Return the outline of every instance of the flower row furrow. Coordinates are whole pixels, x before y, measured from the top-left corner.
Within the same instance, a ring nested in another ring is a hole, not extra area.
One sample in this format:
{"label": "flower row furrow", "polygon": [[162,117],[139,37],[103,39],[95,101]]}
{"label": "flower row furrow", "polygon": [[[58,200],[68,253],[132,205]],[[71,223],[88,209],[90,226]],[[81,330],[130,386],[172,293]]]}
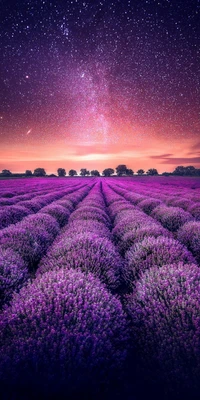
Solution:
{"label": "flower row furrow", "polygon": [[13,291],[18,290],[28,277],[34,273],[40,260],[44,255],[60,231],[60,228],[67,223],[70,213],[77,204],[86,196],[90,189],[91,185],[82,188],[66,196],[61,201],[62,205],[54,203],[44,208],[44,213],[43,211],[27,216],[23,220],[0,231],[0,301],[1,305],[9,300],[12,295]]}
{"label": "flower row furrow", "polygon": [[63,267],[67,269],[71,268],[80,269],[85,272],[89,271],[93,273],[104,283],[106,283],[110,289],[117,289],[120,283],[120,277],[123,266],[123,260],[112,242],[110,230],[111,222],[105,210],[105,206],[100,184],[96,184],[89,193],[70,216],[68,224],[62,231],[62,233],[56,240],[45,256],[41,261],[37,272],[37,276],[49,270],[59,269]]}

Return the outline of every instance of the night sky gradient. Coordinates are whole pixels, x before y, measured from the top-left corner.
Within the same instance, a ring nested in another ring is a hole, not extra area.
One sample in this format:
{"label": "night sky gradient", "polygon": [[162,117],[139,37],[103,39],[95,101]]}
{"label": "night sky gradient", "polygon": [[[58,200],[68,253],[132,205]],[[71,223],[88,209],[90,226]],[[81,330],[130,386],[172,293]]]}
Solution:
{"label": "night sky gradient", "polygon": [[115,168],[119,164],[125,164],[133,170],[155,168],[160,172],[171,171],[178,165],[193,165],[200,168],[200,2],[196,0],[160,0],[86,1],[74,0],[70,1],[24,0],[17,1],[1,0],[0,5],[0,45],[1,59],[0,82],[0,170],[6,168],[14,172],[23,172],[27,169],[45,168],[48,173],[55,172],[60,167],[67,170],[85,168],[102,170],[107,167]]}

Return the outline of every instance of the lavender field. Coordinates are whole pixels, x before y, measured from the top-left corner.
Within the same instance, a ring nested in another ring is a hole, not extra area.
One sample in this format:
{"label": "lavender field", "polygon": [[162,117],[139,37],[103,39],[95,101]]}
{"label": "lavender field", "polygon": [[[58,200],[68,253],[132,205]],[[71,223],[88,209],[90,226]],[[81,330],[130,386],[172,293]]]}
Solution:
{"label": "lavender field", "polygon": [[157,399],[199,399],[200,389],[200,178],[159,177],[143,177],[128,178],[38,178],[0,181],[0,385],[0,399],[5,400],[52,399],[105,399],[144,400],[148,396]]}

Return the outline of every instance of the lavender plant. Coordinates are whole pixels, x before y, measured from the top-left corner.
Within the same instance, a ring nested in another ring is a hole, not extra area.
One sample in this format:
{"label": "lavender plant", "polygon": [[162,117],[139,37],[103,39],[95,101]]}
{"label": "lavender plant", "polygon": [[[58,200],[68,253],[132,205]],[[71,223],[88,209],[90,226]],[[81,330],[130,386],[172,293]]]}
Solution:
{"label": "lavender plant", "polygon": [[134,245],[126,252],[125,257],[128,263],[127,270],[128,271],[124,270],[124,275],[127,281],[132,287],[135,283],[135,280],[139,278],[144,271],[151,268],[155,266],[162,267],[167,264],[176,263],[180,261],[184,264],[191,263],[197,264],[194,258],[187,248],[178,241],[174,239],[162,236],[156,238],[151,236],[144,239],[140,242]]}
{"label": "lavender plant", "polygon": [[121,372],[126,357],[128,333],[126,318],[119,300],[111,295],[101,283],[91,274],[85,275],[79,271],[61,269],[57,271],[51,271],[36,279],[25,288],[21,289],[20,293],[16,294],[10,306],[3,312],[0,323],[0,380],[7,394],[10,389],[13,396],[27,395],[33,393],[36,398],[49,398],[53,396],[57,398],[72,396],[86,396],[103,391],[103,388],[109,386],[109,380]]}
{"label": "lavender plant", "polygon": [[167,393],[169,399],[173,394],[178,398],[198,398],[200,387],[200,354],[199,349],[200,327],[200,270],[196,265],[177,262],[176,264],[166,265],[161,268],[155,266],[145,272],[136,283],[133,293],[127,297],[127,311],[132,323],[132,340],[134,348],[138,352],[143,368],[143,373],[157,383],[161,383]]}

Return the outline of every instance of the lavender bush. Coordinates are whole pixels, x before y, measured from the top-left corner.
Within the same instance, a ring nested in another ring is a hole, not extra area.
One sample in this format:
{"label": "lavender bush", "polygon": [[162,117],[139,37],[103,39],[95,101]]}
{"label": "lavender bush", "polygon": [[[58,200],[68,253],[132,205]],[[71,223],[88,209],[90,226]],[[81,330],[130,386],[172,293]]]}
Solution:
{"label": "lavender bush", "polygon": [[143,200],[138,204],[139,208],[141,208],[145,213],[150,214],[154,208],[161,204],[161,202],[162,201],[151,198],[148,198],[148,199]]}
{"label": "lavender bush", "polygon": [[188,210],[194,217],[196,220],[200,221],[200,203],[196,203],[198,204],[194,204],[189,207]]}
{"label": "lavender bush", "polygon": [[58,241],[48,252],[46,256],[41,261],[37,272],[37,276],[47,271],[62,268],[67,269],[72,268],[76,269],[80,268],[83,272],[91,272],[101,280],[102,282],[107,284],[110,289],[116,289],[119,285],[121,271],[124,265],[123,261],[112,242],[106,238],[99,237],[99,235],[91,233],[83,234],[78,234],[71,238],[66,234],[63,238]]}
{"label": "lavender bush", "polygon": [[132,246],[126,253],[125,257],[128,262],[127,270],[124,271],[124,275],[129,282],[130,286],[134,285],[136,279],[138,279],[145,270],[151,268],[155,266],[162,267],[167,264],[176,263],[180,261],[184,264],[191,263],[197,264],[195,260],[191,253],[187,249],[187,248],[178,241],[174,239],[160,236],[156,238],[154,237],[148,237]]}
{"label": "lavender bush", "polygon": [[129,230],[122,235],[120,239],[119,246],[120,252],[124,255],[135,243],[139,243],[140,242],[147,237],[152,237],[156,238],[160,236],[171,237],[172,237],[172,234],[167,230],[159,224],[153,223],[150,220],[149,224],[148,221],[141,225],[135,226],[135,229],[133,229]]}
{"label": "lavender bush", "polygon": [[168,207],[164,205],[162,205],[157,207],[152,211],[151,216],[157,220],[162,223],[163,226],[173,232],[175,232],[185,223],[193,219],[192,215],[189,213],[178,207]]}
{"label": "lavender bush", "polygon": [[78,234],[85,234],[92,233],[99,236],[100,237],[106,237],[106,238],[111,240],[112,236],[110,231],[107,226],[103,223],[95,220],[90,219],[86,220],[82,220],[80,224],[79,222],[79,218],[78,220],[74,219],[76,220],[69,222],[66,227],[62,230],[62,233],[66,233],[68,237],[72,238],[72,237],[77,235]]}
{"label": "lavender bush", "polygon": [[181,397],[187,394],[186,398],[192,398],[196,394],[198,399],[200,387],[200,354],[199,349],[200,327],[200,270],[195,264],[184,264],[180,261],[175,264],[167,265],[161,268],[155,266],[144,273],[136,283],[133,293],[127,297],[127,311],[132,323],[132,339],[135,350],[139,353],[145,375],[152,378],[157,383],[161,382],[164,388],[163,392],[167,392],[170,399],[173,393]]}
{"label": "lavender bush", "polygon": [[2,229],[12,224],[14,224],[20,221],[26,216],[29,214],[29,211],[25,208],[21,206],[17,205],[12,205],[14,206],[8,206],[0,209],[0,229]]}
{"label": "lavender bush", "polygon": [[54,203],[42,208],[40,212],[48,214],[54,217],[59,224],[60,227],[62,227],[67,223],[70,213],[70,211],[61,205],[55,204],[57,203]]}
{"label": "lavender bush", "polygon": [[92,220],[96,220],[103,223],[108,227],[110,227],[110,220],[108,216],[105,211],[101,210],[96,209],[98,208],[92,207],[81,207],[72,213],[69,219],[69,221],[78,220],[86,220],[90,219]]}
{"label": "lavender bush", "polygon": [[0,325],[0,379],[7,394],[10,389],[15,396],[35,394],[35,398],[58,398],[78,395],[82,397],[103,391],[104,387],[109,385],[109,380],[119,373],[126,357],[126,349],[128,334],[126,319],[119,300],[112,296],[100,282],[91,274],[85,275],[79,271],[61,269],[61,270],[48,272],[20,291],[14,298],[10,307],[5,310],[1,318]]}
{"label": "lavender bush", "polygon": [[182,226],[178,232],[177,236],[178,240],[186,246],[193,254],[199,263],[200,263],[200,222],[198,221],[193,221],[187,223]]}
{"label": "lavender bush", "polygon": [[22,259],[19,254],[10,249],[4,249],[0,247],[0,309],[2,305],[10,300],[14,291],[18,291],[26,280],[28,279],[28,271]]}
{"label": "lavender bush", "polygon": [[55,219],[52,216],[44,214],[37,215],[32,215],[27,217],[21,222],[17,224],[13,227],[6,228],[0,232],[0,245],[5,249],[11,249],[17,252],[22,258],[30,270],[33,269],[40,259],[45,253],[47,249],[52,242],[59,231],[59,226]]}

